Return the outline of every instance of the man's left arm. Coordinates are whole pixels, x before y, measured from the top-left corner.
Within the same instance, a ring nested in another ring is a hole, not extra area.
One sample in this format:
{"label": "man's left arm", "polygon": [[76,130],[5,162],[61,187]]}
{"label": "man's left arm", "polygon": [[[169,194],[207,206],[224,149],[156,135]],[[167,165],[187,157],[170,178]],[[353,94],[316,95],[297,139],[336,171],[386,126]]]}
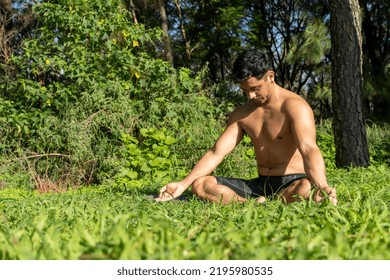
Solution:
{"label": "man's left arm", "polygon": [[320,201],[324,199],[324,192],[328,195],[332,203],[335,205],[337,204],[336,194],[336,190],[328,185],[326,177],[326,171],[323,157],[316,142],[316,130],[313,111],[305,101],[296,100],[289,110],[291,127],[299,150],[302,156],[304,165],[305,172],[311,182],[319,190],[315,193],[314,200],[316,201]]}

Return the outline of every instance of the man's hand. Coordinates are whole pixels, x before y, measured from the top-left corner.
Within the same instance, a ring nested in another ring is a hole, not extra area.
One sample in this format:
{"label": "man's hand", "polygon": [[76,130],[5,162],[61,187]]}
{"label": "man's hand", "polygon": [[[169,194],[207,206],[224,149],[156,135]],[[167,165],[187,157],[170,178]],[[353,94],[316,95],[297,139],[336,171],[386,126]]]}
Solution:
{"label": "man's hand", "polygon": [[329,186],[325,186],[327,187],[319,188],[317,189],[314,194],[313,199],[316,202],[323,202],[324,199],[328,197],[331,203],[335,206],[337,206],[338,201],[337,200],[336,189]]}
{"label": "man's hand", "polygon": [[167,201],[174,199],[181,195],[186,189],[186,187],[180,182],[172,182],[174,183],[170,183],[161,188],[159,195],[159,196],[154,200],[158,202]]}

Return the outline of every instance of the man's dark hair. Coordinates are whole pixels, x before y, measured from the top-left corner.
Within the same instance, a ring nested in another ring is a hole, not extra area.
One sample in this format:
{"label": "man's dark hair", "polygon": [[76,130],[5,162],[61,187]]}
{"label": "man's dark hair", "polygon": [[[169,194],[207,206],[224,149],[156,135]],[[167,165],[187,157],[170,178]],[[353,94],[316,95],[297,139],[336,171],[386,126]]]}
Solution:
{"label": "man's dark hair", "polygon": [[246,80],[251,77],[255,77],[259,79],[264,75],[267,71],[272,69],[270,57],[266,51],[255,49],[249,49],[251,50],[246,50],[239,54],[234,63],[233,68],[232,77],[235,82],[241,82]]}

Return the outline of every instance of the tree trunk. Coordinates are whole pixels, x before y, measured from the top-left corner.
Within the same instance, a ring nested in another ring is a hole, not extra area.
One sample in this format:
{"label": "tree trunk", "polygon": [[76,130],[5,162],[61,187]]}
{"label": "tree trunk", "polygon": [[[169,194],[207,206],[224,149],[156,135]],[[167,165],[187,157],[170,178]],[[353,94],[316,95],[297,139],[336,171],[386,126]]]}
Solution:
{"label": "tree trunk", "polygon": [[180,0],[174,0],[178,14],[178,16],[180,24],[180,29],[182,36],[183,40],[185,44],[186,62],[185,62],[187,67],[190,68],[191,66],[191,56],[193,51],[200,45],[199,43],[194,46],[196,47],[191,48],[191,40],[187,38],[187,34],[184,22],[183,13],[182,13]]}
{"label": "tree trunk", "polygon": [[164,0],[158,0],[158,5],[161,18],[163,35],[164,52],[165,58],[172,66],[173,64],[173,58],[171,44],[169,35],[168,30],[168,20],[166,12]]}
{"label": "tree trunk", "polygon": [[138,24],[138,19],[136,13],[136,8],[134,4],[133,0],[127,0],[126,2],[127,8],[131,13],[133,18],[133,22],[136,24]]}
{"label": "tree trunk", "polygon": [[12,15],[13,17],[12,1],[10,0],[0,0],[0,63],[3,64],[7,64],[9,59],[10,54],[10,50],[9,35],[12,30]]}
{"label": "tree trunk", "polygon": [[369,165],[369,156],[366,131],[362,105],[362,42],[360,9],[358,0],[333,0],[331,3],[331,23],[332,45],[332,103],[334,115],[333,123],[336,148],[336,164],[338,167],[361,166],[365,167]]}
{"label": "tree trunk", "polygon": [[6,84],[9,77],[15,74],[15,70],[9,62],[11,55],[19,50],[25,37],[29,37],[29,33],[34,27],[35,19],[35,15],[33,14],[31,6],[29,6],[23,9],[17,10],[13,8],[11,0],[0,0],[0,74],[0,83],[5,82],[1,80],[4,76]]}

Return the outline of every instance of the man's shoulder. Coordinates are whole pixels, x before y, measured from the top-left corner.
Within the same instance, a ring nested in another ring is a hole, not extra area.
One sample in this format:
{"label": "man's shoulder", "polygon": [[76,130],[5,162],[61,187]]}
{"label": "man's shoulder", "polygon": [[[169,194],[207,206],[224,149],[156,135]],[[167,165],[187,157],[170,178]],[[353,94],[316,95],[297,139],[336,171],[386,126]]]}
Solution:
{"label": "man's shoulder", "polygon": [[286,113],[292,116],[312,114],[312,109],[306,100],[302,97],[295,93],[291,92],[290,91],[287,97],[284,102],[284,106]]}
{"label": "man's shoulder", "polygon": [[246,114],[254,109],[253,102],[252,102],[249,100],[244,103],[236,107],[232,112],[232,114]]}
{"label": "man's shoulder", "polygon": [[290,91],[286,91],[285,96],[284,104],[286,107],[297,108],[310,108],[310,106],[306,100],[302,97],[299,95],[295,93]]}
{"label": "man's shoulder", "polygon": [[230,122],[234,122],[237,121],[237,122],[247,117],[254,109],[252,102],[248,101],[241,105],[240,105],[234,109],[231,113],[229,117]]}

